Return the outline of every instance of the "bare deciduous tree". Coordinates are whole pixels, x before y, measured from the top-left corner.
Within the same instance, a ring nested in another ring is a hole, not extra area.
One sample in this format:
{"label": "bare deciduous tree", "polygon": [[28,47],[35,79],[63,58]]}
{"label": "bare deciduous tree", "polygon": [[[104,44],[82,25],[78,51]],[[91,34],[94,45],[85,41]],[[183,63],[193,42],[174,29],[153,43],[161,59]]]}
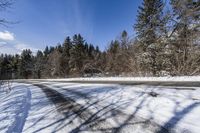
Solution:
{"label": "bare deciduous tree", "polygon": [[[13,0],[0,0],[0,12],[6,11],[9,7],[10,8],[13,3]],[[7,24],[11,24],[14,22],[8,21],[8,20],[4,18],[0,18],[0,25],[7,26]]]}

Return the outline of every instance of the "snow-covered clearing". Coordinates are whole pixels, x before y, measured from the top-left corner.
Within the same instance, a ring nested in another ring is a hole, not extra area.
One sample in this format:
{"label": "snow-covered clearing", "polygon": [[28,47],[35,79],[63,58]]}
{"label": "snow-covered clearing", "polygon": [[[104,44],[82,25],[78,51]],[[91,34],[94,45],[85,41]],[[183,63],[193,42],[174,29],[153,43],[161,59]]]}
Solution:
{"label": "snow-covered clearing", "polygon": [[39,81],[41,82],[34,82],[34,85],[21,83],[13,83],[13,88],[10,93],[2,92],[0,94],[1,103],[0,104],[0,132],[79,132],[146,132],[155,132],[160,133],[168,131],[173,132],[177,132],[198,133],[200,130],[200,87],[163,86],[139,85],[128,85],[106,84],[91,84],[71,83]]}

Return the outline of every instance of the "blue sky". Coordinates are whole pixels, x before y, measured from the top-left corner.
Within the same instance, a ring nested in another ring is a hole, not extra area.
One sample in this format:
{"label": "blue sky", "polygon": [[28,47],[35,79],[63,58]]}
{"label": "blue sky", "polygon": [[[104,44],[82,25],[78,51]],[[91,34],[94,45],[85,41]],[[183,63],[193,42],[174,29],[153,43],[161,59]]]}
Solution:
{"label": "blue sky", "polygon": [[55,46],[58,42],[62,43],[65,37],[74,35],[75,33],[79,33],[85,38],[87,42],[92,43],[99,46],[103,50],[111,40],[116,38],[123,30],[127,30],[130,36],[134,35],[133,26],[135,22],[138,7],[142,2],[142,0],[16,0],[12,8],[5,12],[0,12],[1,16],[13,21],[19,21],[19,23],[6,27],[0,26],[0,53],[19,53],[22,49],[29,48],[36,51],[38,49],[44,49],[45,45],[51,46]]}

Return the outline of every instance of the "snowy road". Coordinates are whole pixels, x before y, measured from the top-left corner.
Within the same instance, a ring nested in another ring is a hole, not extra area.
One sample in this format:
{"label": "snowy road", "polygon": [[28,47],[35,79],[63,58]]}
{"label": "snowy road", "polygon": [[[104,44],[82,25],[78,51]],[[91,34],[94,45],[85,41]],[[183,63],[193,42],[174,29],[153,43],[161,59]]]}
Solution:
{"label": "snowy road", "polygon": [[[188,85],[177,86],[147,85],[140,84],[136,85],[101,84],[99,84],[51,82],[39,81],[41,82],[25,83],[14,83],[13,86],[17,86],[8,94],[7,99],[14,99],[16,98],[19,103],[19,97],[16,97],[16,91],[19,96],[23,96],[25,100],[21,100],[22,105],[26,105],[25,107],[20,106],[16,110],[12,108],[5,110],[5,104],[12,104],[7,100],[3,101],[0,106],[0,108],[6,112],[7,117],[15,119],[15,122],[2,117],[5,122],[0,124],[0,132],[9,132],[13,131],[18,132],[26,132],[30,133],[35,132],[101,132],[142,132],[154,132],[158,133],[167,132],[177,132],[196,133],[200,130],[200,126],[199,122],[200,118],[200,88],[195,85]],[[21,122],[21,128],[16,125],[17,122]],[[21,90],[27,90],[26,94]],[[4,97],[0,95],[1,100]],[[18,115],[20,114],[24,114],[24,111],[26,115]],[[16,119],[16,115],[20,120]]]}

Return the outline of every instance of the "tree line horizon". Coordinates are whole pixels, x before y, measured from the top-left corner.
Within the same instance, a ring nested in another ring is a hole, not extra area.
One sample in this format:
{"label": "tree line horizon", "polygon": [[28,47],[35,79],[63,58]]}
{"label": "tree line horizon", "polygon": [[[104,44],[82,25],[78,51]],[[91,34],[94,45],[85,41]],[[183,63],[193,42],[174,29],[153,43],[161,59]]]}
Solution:
{"label": "tree line horizon", "polygon": [[77,34],[71,37],[67,36],[63,43],[56,46],[47,46],[43,51],[39,50],[34,56],[30,49],[23,50],[21,54],[12,55],[6,54],[0,54],[0,79],[7,79],[32,78],[40,79],[41,78],[56,78],[81,77],[88,73],[101,73],[100,76],[183,76],[200,75],[200,2],[197,0],[170,0],[170,4],[171,10],[166,10],[166,5],[163,0],[143,0],[142,4],[138,9],[137,19],[133,27],[136,32],[136,37],[129,37],[128,33],[125,30],[121,32],[120,37],[110,42],[107,49],[101,51],[98,46],[87,43],[81,35]]}

